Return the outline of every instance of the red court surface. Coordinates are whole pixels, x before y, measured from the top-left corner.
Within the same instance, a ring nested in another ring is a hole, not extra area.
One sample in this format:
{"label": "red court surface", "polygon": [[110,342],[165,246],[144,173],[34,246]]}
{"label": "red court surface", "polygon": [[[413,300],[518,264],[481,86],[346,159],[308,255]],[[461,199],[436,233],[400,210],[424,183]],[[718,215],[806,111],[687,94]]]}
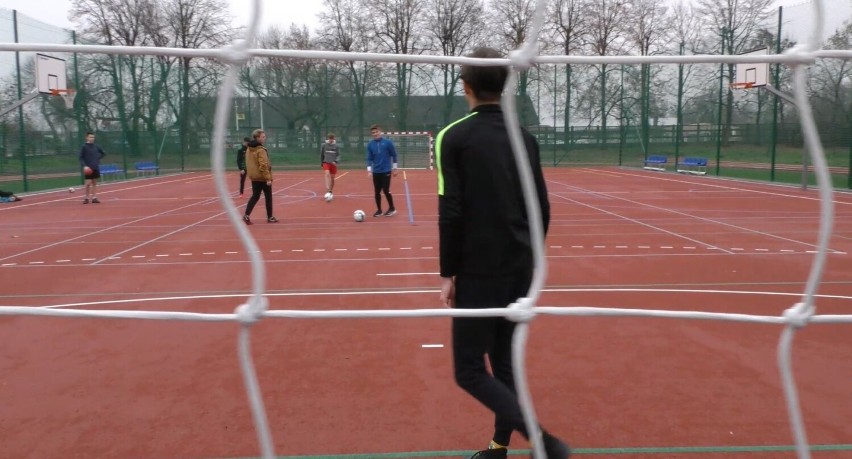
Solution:
{"label": "red court surface", "polygon": [[[541,305],[733,312],[777,316],[800,300],[815,249],[819,216],[817,192],[789,187],[616,168],[546,170],[553,219],[546,242],[549,270]],[[1,316],[0,321],[0,458],[248,458],[260,455],[236,355],[237,323]],[[775,356],[781,326],[675,319],[539,316],[531,326],[527,365],[537,412],[544,426],[567,439],[582,457],[649,458],[793,458],[792,439]],[[54,192],[28,196],[20,203],[0,205],[0,305],[51,308],[143,310],[232,313],[251,289],[250,262],[215,193],[211,175],[196,173],[105,184],[98,192],[102,204],[81,205],[82,193]],[[252,328],[253,352],[278,456],[322,458],[465,457],[488,444],[493,419],[455,385],[452,378],[448,318],[409,319],[265,319]],[[262,199],[250,228],[266,264],[270,309],[406,309],[439,307],[436,172],[408,171],[415,224],[410,224],[401,175],[392,184],[399,214],[373,219],[372,186],[364,171],[341,171],[332,203],[323,202],[322,172],[279,172],[274,187],[277,224],[266,224]],[[852,325],[811,324],[796,333],[793,356],[808,435],[816,458],[852,458]],[[828,263],[817,301],[818,314],[852,314],[852,195],[835,193],[836,219]],[[356,208],[368,212],[367,222],[355,223],[351,217]],[[517,435],[512,446],[519,454],[529,446]]]}

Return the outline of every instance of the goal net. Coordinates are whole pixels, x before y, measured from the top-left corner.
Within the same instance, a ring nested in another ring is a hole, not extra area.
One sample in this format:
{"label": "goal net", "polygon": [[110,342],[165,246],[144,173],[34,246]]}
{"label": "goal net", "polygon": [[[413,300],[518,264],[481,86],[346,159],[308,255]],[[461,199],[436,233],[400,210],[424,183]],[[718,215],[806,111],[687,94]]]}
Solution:
{"label": "goal net", "polygon": [[433,137],[431,132],[386,132],[382,135],[391,140],[394,144],[398,158],[398,167],[405,169],[433,169],[434,159]]}

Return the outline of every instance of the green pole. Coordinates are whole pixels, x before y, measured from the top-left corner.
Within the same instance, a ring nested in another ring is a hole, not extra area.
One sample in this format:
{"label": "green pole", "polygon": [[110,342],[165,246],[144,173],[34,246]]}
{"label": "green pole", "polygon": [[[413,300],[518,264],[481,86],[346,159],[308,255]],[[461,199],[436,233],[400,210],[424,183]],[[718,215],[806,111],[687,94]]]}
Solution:
{"label": "green pole", "polygon": [[[558,66],[554,63],[554,76],[553,83],[554,81],[553,89],[554,87],[553,104],[553,142],[552,146],[553,152],[553,166],[555,167],[557,163],[556,159],[557,155],[557,142],[556,127],[557,105],[557,97],[558,93],[557,80],[557,76]],[[566,122],[563,128],[566,131],[568,127]],[[563,148],[567,149],[567,145],[563,144]],[[565,137],[563,134],[563,140]]]}
{"label": "green pole", "polygon": [[[770,142],[771,156],[770,180],[775,182],[776,164],[776,158],[778,130],[777,123],[778,113],[779,97],[774,94],[773,103],[773,113],[771,131],[771,144]],[[781,48],[782,18],[783,7],[778,7],[778,17],[776,41],[776,54],[781,54]],[[775,87],[780,89],[780,72],[781,64],[775,64],[773,83]]]}
{"label": "green pole", "polygon": [[[19,140],[19,145],[22,167],[23,191],[29,191],[28,177],[25,138],[23,107],[21,104],[18,108]],[[20,54],[17,50],[15,53],[17,88],[17,96],[20,101],[23,97],[20,64]],[[14,42],[19,43],[18,31],[17,10],[13,10],[13,20]]]}
{"label": "green pole", "polygon": [[[83,139],[84,129],[82,125],[81,109],[81,105],[75,97],[74,111],[75,121],[77,125],[77,133],[76,140],[78,144],[83,144]],[[78,56],[76,52],[73,55],[75,90],[79,91],[80,87],[78,60]],[[82,172],[82,168],[77,167],[80,177],[80,182],[82,185],[85,181],[85,178]],[[72,35],[72,42],[75,46],[77,43],[76,31],[71,31]],[[76,97],[80,97],[78,92]]]}
{"label": "green pole", "polygon": [[619,93],[620,101],[620,124],[619,122],[620,131],[619,154],[618,165],[621,166],[623,165],[623,149],[625,141],[625,137],[624,122],[625,119],[624,114],[624,64],[621,64],[620,71],[620,95]]}
{"label": "green pole", "polygon": [[[719,91],[717,109],[717,128],[716,151],[716,175],[720,176],[721,147],[722,137],[722,108],[723,92],[724,70],[725,63],[720,64]],[[725,28],[722,29],[721,44],[721,54],[725,55]]]}
{"label": "green pole", "polygon": [[[677,99],[675,137],[675,168],[679,162],[680,144],[682,136],[683,119],[682,104],[684,84],[683,80],[684,68],[684,64],[678,64],[678,82]],[[683,56],[684,50],[684,44],[680,43],[679,54]]]}

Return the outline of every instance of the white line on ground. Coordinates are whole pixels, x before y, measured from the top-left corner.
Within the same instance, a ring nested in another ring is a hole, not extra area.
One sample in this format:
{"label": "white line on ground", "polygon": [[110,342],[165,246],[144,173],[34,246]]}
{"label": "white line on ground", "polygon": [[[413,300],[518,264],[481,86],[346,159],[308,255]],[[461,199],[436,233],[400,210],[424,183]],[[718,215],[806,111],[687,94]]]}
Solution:
{"label": "white line on ground", "polygon": [[439,275],[439,273],[437,272],[413,272],[411,273],[378,273],[375,275],[380,276],[414,276],[435,275]]}
{"label": "white line on ground", "polygon": [[442,344],[422,344],[421,347],[424,348],[442,348],[445,346]]}

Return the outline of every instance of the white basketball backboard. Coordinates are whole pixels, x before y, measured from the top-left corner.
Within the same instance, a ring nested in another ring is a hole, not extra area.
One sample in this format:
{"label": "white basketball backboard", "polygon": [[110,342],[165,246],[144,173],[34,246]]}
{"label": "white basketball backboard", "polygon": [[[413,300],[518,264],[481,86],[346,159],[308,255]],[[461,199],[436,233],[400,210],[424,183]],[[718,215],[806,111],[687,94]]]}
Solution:
{"label": "white basketball backboard", "polygon": [[[757,87],[766,86],[769,82],[769,63],[737,63],[735,69],[735,83],[740,84],[749,84],[753,87]],[[755,56],[768,54],[768,48],[763,48],[740,54],[742,56],[753,55]]]}
{"label": "white basketball backboard", "polygon": [[52,90],[67,90],[66,73],[66,60],[43,54],[36,54],[36,76],[38,92],[44,94],[50,94]]}

